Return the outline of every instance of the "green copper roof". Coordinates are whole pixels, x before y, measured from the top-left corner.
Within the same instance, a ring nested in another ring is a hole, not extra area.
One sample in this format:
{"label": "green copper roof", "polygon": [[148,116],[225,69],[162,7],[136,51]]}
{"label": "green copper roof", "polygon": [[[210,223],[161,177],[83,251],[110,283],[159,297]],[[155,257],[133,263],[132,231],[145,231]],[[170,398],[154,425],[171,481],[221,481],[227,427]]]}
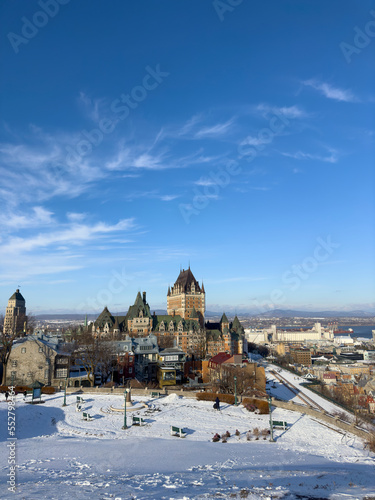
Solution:
{"label": "green copper roof", "polygon": [[229,321],[225,313],[224,312],[221,318],[220,323],[228,323],[229,325]]}
{"label": "green copper roof", "polygon": [[199,315],[194,306],[190,314],[190,318],[195,319],[195,318],[199,318]]}

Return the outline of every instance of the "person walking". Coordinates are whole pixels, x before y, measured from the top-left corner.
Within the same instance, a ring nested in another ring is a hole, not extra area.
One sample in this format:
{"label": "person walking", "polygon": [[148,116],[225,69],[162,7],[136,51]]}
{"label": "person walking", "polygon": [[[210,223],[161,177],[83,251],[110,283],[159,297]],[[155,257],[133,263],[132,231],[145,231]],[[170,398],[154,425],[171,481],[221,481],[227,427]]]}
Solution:
{"label": "person walking", "polygon": [[215,401],[215,405],[214,406],[216,410],[220,411],[220,401],[218,397],[217,397]]}

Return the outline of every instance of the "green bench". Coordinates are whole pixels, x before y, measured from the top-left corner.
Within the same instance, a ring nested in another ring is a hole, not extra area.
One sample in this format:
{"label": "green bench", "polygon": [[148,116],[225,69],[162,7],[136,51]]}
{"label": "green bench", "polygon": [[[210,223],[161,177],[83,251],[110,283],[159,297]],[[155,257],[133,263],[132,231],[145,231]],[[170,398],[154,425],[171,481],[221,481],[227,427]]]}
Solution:
{"label": "green bench", "polygon": [[159,392],[151,392],[151,398],[157,398],[161,397],[161,393]]}
{"label": "green bench", "polygon": [[83,412],[83,420],[90,421],[94,420],[93,419],[93,417],[87,412]]}
{"label": "green bench", "polygon": [[79,396],[76,397],[76,402],[77,404],[81,404],[85,402],[83,398]]}
{"label": "green bench", "polygon": [[76,411],[79,412],[82,410],[82,404],[77,402],[76,405]]}
{"label": "green bench", "polygon": [[138,425],[141,426],[145,424],[145,422],[143,418],[141,417],[133,416],[132,420],[132,424],[134,425]]}
{"label": "green bench", "polygon": [[288,424],[286,423],[288,422],[282,421],[273,421],[273,427],[276,428],[281,428],[285,430],[286,429],[287,429]]}
{"label": "green bench", "polygon": [[173,436],[177,436],[182,438],[186,437],[186,433],[184,432],[183,428],[182,428],[175,426],[172,425],[171,428],[171,435]]}

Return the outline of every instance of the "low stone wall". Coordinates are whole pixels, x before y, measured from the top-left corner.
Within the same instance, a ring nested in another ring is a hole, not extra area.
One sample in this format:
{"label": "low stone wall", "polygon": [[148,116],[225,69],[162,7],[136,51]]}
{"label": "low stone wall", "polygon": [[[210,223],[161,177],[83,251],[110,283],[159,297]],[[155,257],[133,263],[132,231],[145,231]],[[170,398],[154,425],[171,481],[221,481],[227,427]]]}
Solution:
{"label": "low stone wall", "polygon": [[[124,395],[124,388],[110,388],[95,386],[97,387],[67,387],[67,394],[87,394],[116,395]],[[146,396],[150,397],[152,392],[157,392],[161,394],[166,396],[170,394],[175,394],[178,396],[182,396],[187,398],[196,399],[196,391],[187,391],[168,389],[161,390],[159,389],[135,389],[131,389],[131,394],[135,396]]]}
{"label": "low stone wall", "polygon": [[366,440],[369,439],[370,433],[362,429],[357,427],[354,423],[348,423],[343,421],[336,417],[331,416],[324,412],[312,409],[312,408],[291,402],[277,400],[272,397],[272,405],[283,409],[300,412],[299,413],[308,415],[347,432],[354,434],[361,438]]}

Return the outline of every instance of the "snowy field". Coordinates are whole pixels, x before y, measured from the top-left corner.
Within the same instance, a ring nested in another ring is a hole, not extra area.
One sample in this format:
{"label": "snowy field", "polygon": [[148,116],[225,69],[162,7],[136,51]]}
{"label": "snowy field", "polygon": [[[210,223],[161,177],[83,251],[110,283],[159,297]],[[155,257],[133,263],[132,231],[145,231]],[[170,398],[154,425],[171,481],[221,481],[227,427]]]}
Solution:
{"label": "snowy field", "polygon": [[[223,404],[220,412],[213,410],[211,402],[202,402],[173,395],[158,399],[132,398],[134,402],[144,402],[148,404],[134,413],[145,418],[146,426],[122,429],[124,414],[109,412],[110,406],[120,408],[124,399],[120,396],[86,394],[84,407],[94,418],[92,422],[83,421],[81,412],[76,412],[76,395],[67,396],[67,406],[62,408],[63,396],[44,396],[45,405],[26,405],[21,396],[17,396],[16,413],[16,435],[17,493],[8,492],[6,483],[9,470],[7,442],[7,406],[2,394],[0,402],[2,452],[0,460],[1,499],[43,499],[209,499],[213,498],[284,499],[375,499],[375,456],[364,450],[360,438],[330,428],[305,415],[280,409],[274,409],[274,419],[287,421],[290,427],[287,431],[275,430],[275,444],[261,436],[256,441],[253,429],[264,429],[269,427],[269,416],[250,413],[241,406],[235,407]],[[188,434],[185,438],[170,436],[170,425],[183,426]],[[228,430],[231,434],[227,443],[211,441],[215,433],[222,434]],[[251,441],[247,441],[245,433],[252,430]],[[134,412],[128,412],[128,425],[130,425]],[[234,435],[237,428],[241,436]]]}

